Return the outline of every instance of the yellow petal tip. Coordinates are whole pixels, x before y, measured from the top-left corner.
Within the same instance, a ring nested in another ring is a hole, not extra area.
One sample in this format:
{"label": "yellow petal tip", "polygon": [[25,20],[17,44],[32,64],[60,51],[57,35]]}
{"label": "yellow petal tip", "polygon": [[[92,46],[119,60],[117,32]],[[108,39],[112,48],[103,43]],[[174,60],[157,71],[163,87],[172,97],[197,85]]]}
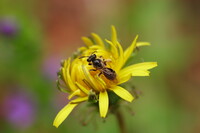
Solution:
{"label": "yellow petal tip", "polygon": [[102,112],[100,112],[100,117],[102,118],[106,118],[107,113],[106,111],[106,114],[102,114]]}
{"label": "yellow petal tip", "polygon": [[71,103],[67,104],[64,108],[62,108],[56,116],[55,120],[54,118],[53,127],[54,125],[57,129],[61,123],[62,125],[62,123],[68,116],[71,112],[78,104],[69,104]]}
{"label": "yellow petal tip", "polygon": [[131,103],[134,99],[135,98],[131,95],[128,99],[128,96],[126,100],[127,101]]}
{"label": "yellow petal tip", "polygon": [[135,39],[137,40],[139,37],[139,35],[136,35]]}
{"label": "yellow petal tip", "polygon": [[111,28],[114,32],[116,29],[114,25],[111,25]]}
{"label": "yellow petal tip", "polygon": [[130,100],[131,103],[135,98],[133,96]]}
{"label": "yellow petal tip", "polygon": [[152,68],[159,66],[158,65],[158,63],[156,62],[152,62]]}
{"label": "yellow petal tip", "polygon": [[53,126],[57,128],[58,128],[58,125],[57,125],[53,123]]}
{"label": "yellow petal tip", "polygon": [[125,89],[119,86],[116,86],[112,88],[109,88],[116,94],[123,99],[129,102],[132,102],[134,98],[132,95],[133,94],[131,94]]}
{"label": "yellow petal tip", "polygon": [[137,42],[136,45],[138,47],[145,46],[149,46],[152,45],[148,42]]}
{"label": "yellow petal tip", "polygon": [[84,37],[81,37],[82,40],[86,39],[86,37],[82,36]]}

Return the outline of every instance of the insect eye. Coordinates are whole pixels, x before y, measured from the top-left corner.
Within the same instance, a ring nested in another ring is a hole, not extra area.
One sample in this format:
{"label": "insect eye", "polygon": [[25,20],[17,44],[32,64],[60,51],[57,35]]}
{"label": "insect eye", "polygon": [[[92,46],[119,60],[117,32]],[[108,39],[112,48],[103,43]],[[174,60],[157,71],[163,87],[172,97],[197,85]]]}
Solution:
{"label": "insect eye", "polygon": [[91,59],[89,58],[88,57],[87,62],[91,62]]}
{"label": "insect eye", "polygon": [[94,54],[92,55],[91,56],[91,60],[95,60],[96,59],[96,55]]}

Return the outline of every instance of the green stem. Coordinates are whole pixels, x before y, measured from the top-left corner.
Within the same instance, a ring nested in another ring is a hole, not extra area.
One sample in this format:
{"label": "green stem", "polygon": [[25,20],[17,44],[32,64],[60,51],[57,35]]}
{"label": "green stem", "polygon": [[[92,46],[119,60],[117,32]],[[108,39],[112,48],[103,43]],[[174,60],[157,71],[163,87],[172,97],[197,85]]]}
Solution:
{"label": "green stem", "polygon": [[120,133],[127,133],[125,126],[124,119],[120,111],[119,110],[116,112],[116,116],[120,130]]}

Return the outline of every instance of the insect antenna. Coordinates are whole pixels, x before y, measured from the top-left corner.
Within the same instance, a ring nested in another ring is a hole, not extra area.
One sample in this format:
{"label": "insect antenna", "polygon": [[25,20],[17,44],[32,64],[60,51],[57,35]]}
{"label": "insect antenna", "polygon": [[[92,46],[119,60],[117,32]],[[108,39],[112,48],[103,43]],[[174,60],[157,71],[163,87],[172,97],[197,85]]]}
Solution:
{"label": "insect antenna", "polygon": [[82,56],[78,58],[80,59],[85,58],[90,56]]}
{"label": "insect antenna", "polygon": [[97,52],[98,51],[94,51],[90,54],[93,54]]}

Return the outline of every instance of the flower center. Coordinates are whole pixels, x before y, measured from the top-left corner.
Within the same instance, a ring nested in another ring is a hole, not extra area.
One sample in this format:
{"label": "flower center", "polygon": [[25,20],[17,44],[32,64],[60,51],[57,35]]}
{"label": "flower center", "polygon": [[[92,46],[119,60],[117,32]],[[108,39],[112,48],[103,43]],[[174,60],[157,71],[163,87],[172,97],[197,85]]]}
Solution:
{"label": "flower center", "polygon": [[74,60],[75,63],[72,64],[72,77],[74,81],[79,83],[87,89],[89,90],[93,90],[95,92],[105,91],[105,90],[114,86],[118,84],[117,76],[116,72],[110,67],[114,65],[113,64],[112,59],[108,58],[103,58],[105,57],[109,57],[105,54],[101,53],[95,53],[91,54],[89,55],[91,56],[87,56],[87,54],[85,54]]}

